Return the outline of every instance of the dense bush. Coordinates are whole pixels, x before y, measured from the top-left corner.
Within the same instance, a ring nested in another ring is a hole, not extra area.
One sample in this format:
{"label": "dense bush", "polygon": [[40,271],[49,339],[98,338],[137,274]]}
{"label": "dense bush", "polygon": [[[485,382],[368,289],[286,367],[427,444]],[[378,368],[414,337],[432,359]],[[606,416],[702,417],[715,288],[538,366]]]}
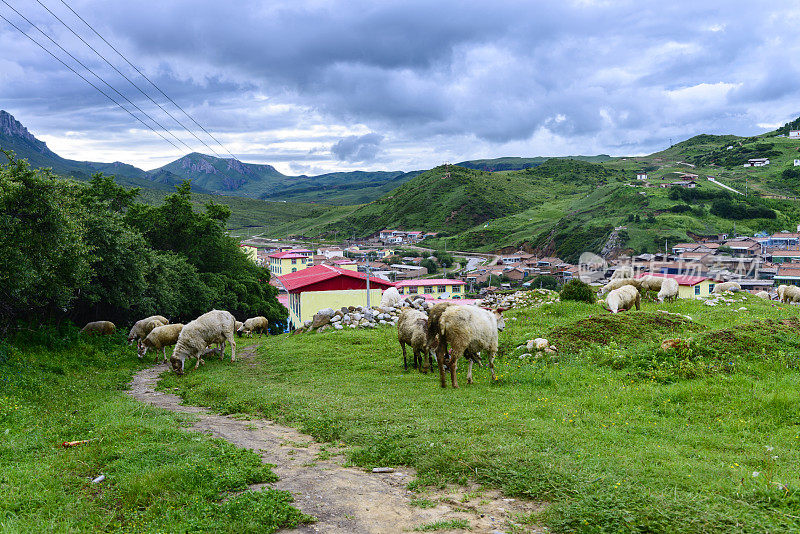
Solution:
{"label": "dense bush", "polygon": [[577,279],[572,279],[565,284],[560,293],[560,299],[564,301],[568,300],[585,302],[590,304],[596,301],[595,293],[589,285]]}
{"label": "dense bush", "polygon": [[668,196],[671,200],[678,200],[690,203],[694,201],[712,200],[720,198],[730,198],[728,191],[718,190],[697,189],[699,188],[690,189],[677,186],[672,186],[669,191]]}
{"label": "dense bush", "polygon": [[435,261],[427,258],[420,263],[420,266],[426,268],[429,274],[433,274],[437,272],[438,271],[438,267]]}
{"label": "dense bush", "polygon": [[201,214],[192,210],[190,188],[186,182],[159,207],[148,206],[134,202],[139,190],[126,190],[108,177],[97,174],[88,183],[59,178],[47,170],[34,170],[24,161],[9,156],[10,163],[0,166],[0,326],[5,328],[17,322],[43,322],[70,319],[78,323],[100,319],[126,324],[145,315],[162,314],[174,320],[190,320],[214,307],[226,309],[240,317],[262,315],[269,319],[273,329],[281,328],[287,312],[276,300],[276,289],[270,286],[268,270],[251,262],[239,249],[237,241],[225,234],[225,222],[231,213],[226,206],[209,203]]}
{"label": "dense bush", "polygon": [[737,202],[730,199],[718,199],[713,201],[710,211],[710,213],[723,218],[736,220],[761,218],[768,219],[776,219],[776,211],[762,206],[752,205],[742,202]]}

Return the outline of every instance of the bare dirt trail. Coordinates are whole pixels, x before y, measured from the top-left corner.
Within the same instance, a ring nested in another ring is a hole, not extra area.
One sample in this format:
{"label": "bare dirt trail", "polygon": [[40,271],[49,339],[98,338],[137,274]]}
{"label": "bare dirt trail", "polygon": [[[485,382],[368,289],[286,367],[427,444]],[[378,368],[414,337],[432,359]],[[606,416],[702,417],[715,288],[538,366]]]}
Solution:
{"label": "bare dirt trail", "polygon": [[[378,474],[343,466],[345,457],[329,444],[321,444],[292,428],[259,419],[243,420],[215,414],[206,408],[182,405],[180,397],[155,390],[159,375],[169,368],[164,363],[137,373],[134,377],[129,394],[138,401],[175,412],[193,414],[197,419],[190,427],[191,431],[203,432],[257,452],[265,463],[274,464],[273,471],[281,478],[277,483],[256,485],[252,489],[268,486],[291,492],[299,509],[317,518],[317,522],[286,532],[346,534],[387,534],[413,531],[417,527],[439,521],[467,520],[473,532],[490,533],[539,531],[516,526],[515,515],[541,510],[542,504],[504,498],[499,492],[482,490],[478,488],[451,488],[418,495],[408,490],[406,485],[416,476],[411,468],[397,468],[394,472]],[[430,508],[411,506],[411,500],[423,497],[435,505]],[[247,347],[241,351],[245,359],[252,358],[253,348]],[[467,532],[450,529],[437,532]]]}

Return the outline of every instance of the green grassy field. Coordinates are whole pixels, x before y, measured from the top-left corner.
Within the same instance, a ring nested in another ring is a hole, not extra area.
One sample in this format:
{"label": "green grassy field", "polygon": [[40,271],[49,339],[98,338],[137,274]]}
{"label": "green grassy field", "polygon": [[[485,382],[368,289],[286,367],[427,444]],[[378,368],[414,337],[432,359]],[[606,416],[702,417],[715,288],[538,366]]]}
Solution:
{"label": "green grassy field", "polygon": [[[524,523],[544,523],[557,532],[774,532],[800,529],[800,447],[800,339],[797,335],[799,308],[740,295],[733,304],[710,307],[694,300],[665,304],[644,303],[642,311],[612,316],[595,305],[564,303],[507,312],[507,329],[500,335],[501,353],[497,363],[499,381],[492,382],[487,368],[477,368],[475,385],[442,390],[435,376],[404,371],[394,329],[269,337],[262,340],[256,366],[215,361],[181,378],[167,375],[161,387],[176,388],[188,403],[210,406],[222,413],[247,413],[289,422],[318,439],[348,444],[350,462],[365,467],[405,464],[416,467],[419,479],[411,485],[425,499],[425,486],[474,481],[501,489],[509,495],[550,503],[542,514],[518,519]],[[519,345],[534,337],[544,336],[560,348],[558,356],[547,360],[526,357]],[[692,340],[674,350],[660,350],[661,340],[676,337]]]}
{"label": "green grassy field", "polygon": [[[101,340],[80,340],[75,330],[66,332],[42,331],[10,341],[0,341],[0,531],[9,533],[70,532],[273,532],[309,519],[291,506],[292,495],[276,490],[246,491],[248,485],[278,479],[256,454],[207,436],[183,431],[187,419],[142,405],[126,396],[127,383],[141,366],[132,348],[125,345],[123,336]],[[63,448],[62,441],[93,440],[71,448]],[[107,479],[95,485],[90,481],[102,473]]]}

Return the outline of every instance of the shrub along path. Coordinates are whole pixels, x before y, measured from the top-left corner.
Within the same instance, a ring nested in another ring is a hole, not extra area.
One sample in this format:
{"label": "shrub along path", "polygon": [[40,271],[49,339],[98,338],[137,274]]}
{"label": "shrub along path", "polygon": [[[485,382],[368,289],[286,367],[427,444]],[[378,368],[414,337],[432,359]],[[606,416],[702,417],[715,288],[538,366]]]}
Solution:
{"label": "shrub along path", "polygon": [[[427,495],[426,506],[419,506],[417,496],[405,486],[416,476],[411,468],[398,468],[392,473],[370,473],[353,467],[344,467],[345,457],[290,427],[278,425],[263,419],[246,420],[215,414],[205,408],[181,405],[181,397],[155,390],[159,377],[168,367],[162,364],[138,372],[131,383],[130,395],[136,400],[175,412],[193,414],[197,419],[191,426],[191,430],[207,433],[236,445],[257,452],[265,463],[274,464],[273,472],[281,478],[275,484],[259,484],[249,489],[268,486],[291,492],[296,498],[294,505],[302,511],[317,518],[317,523],[299,526],[296,532],[307,533],[316,532],[358,534],[394,533],[422,528],[427,530],[436,527],[437,532],[462,532],[467,524],[475,532],[503,531],[514,514],[534,512],[538,505],[512,499],[504,499],[499,492],[482,492],[479,504],[460,502],[458,493],[468,493],[476,488],[446,489]],[[241,356],[245,359],[252,356],[255,347],[244,347]]]}

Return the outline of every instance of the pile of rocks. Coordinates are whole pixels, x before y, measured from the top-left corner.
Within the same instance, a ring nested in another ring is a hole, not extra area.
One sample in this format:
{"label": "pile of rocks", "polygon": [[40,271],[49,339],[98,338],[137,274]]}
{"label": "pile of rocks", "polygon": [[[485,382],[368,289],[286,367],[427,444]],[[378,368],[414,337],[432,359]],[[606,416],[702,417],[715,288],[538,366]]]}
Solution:
{"label": "pile of rocks", "polygon": [[399,302],[397,306],[377,306],[368,308],[364,306],[355,306],[343,307],[337,311],[332,308],[320,309],[310,321],[306,321],[302,327],[297,329],[293,333],[314,332],[321,332],[332,329],[339,330],[346,328],[376,328],[380,326],[396,326],[401,310],[406,307],[411,307],[427,313],[427,309],[431,306],[421,297],[414,298],[408,297]]}
{"label": "pile of rocks", "polygon": [[475,304],[486,307],[514,308],[531,307],[539,307],[545,304],[551,304],[556,302],[560,302],[559,293],[548,289],[535,289],[527,291],[517,291],[512,294],[501,295],[493,294],[488,295]]}

